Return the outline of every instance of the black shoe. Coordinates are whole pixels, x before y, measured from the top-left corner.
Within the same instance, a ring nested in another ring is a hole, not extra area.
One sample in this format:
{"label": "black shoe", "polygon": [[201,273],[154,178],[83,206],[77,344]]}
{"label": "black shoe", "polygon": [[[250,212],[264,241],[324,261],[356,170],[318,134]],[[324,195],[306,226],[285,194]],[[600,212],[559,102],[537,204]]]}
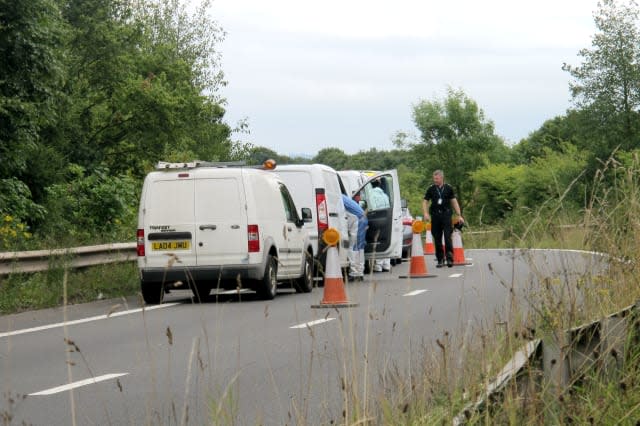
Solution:
{"label": "black shoe", "polygon": [[451,259],[447,259],[447,265],[448,267],[452,267],[453,265],[453,261]]}
{"label": "black shoe", "polygon": [[436,266],[438,268],[440,268],[444,266],[444,261],[442,260],[438,260],[438,262]]}

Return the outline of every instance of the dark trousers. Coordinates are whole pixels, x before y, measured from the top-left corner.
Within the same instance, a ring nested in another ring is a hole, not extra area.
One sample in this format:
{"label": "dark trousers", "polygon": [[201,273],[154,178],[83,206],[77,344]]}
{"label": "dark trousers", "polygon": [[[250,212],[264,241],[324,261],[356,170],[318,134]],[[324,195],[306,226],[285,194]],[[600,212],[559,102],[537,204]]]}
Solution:
{"label": "dark trousers", "polygon": [[[452,218],[452,213],[437,213],[431,214],[431,231],[434,241],[434,245],[437,261],[442,262],[445,260],[453,260],[453,251],[451,235],[452,235],[453,227],[451,222]],[[445,246],[442,245],[443,236],[444,234],[444,240]]]}

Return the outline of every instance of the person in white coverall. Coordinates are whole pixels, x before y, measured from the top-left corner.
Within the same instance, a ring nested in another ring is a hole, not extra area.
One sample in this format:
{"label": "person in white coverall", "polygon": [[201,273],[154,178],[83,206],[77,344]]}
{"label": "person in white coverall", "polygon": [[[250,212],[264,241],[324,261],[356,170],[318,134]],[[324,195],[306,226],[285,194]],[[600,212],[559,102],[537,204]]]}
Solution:
{"label": "person in white coverall", "polygon": [[349,241],[349,249],[348,253],[349,269],[348,277],[350,281],[362,281],[364,276],[364,250],[366,243],[366,230],[368,223],[365,211],[360,206],[357,202],[350,198],[346,195],[342,193],[343,203],[347,212]]}

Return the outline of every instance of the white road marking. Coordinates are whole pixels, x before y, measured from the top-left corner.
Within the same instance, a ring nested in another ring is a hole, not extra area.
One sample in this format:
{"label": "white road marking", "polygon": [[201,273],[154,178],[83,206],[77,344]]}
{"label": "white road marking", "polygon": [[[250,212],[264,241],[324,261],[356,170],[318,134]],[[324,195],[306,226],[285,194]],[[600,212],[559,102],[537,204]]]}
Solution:
{"label": "white road marking", "polygon": [[74,325],[116,317],[137,313],[143,310],[148,311],[174,306],[180,303],[165,303],[167,304],[156,305],[143,308],[139,308],[120,312],[115,312],[108,315],[102,315],[91,317],[59,323],[50,324],[42,326],[0,333],[0,338],[35,332],[56,328],[59,328],[65,326]]}
{"label": "white road marking", "polygon": [[249,292],[253,292],[254,291],[247,289],[234,290],[236,289],[232,290],[229,290],[213,293],[213,295],[226,295],[241,294]]}
{"label": "white road marking", "polygon": [[415,296],[421,294],[425,292],[429,292],[431,290],[423,289],[421,290],[415,290],[411,292],[404,294],[403,296],[407,297],[410,296]]}
{"label": "white road marking", "polygon": [[456,278],[464,275],[461,273],[455,273],[457,274],[453,274],[449,275],[449,278]]}
{"label": "white road marking", "polygon": [[128,373],[114,373],[100,376],[79,381],[64,385],[52,388],[38,392],[27,394],[30,396],[35,396],[50,395],[62,392],[91,384],[93,384],[130,374]]}
{"label": "white road marking", "polygon": [[301,324],[296,325],[289,327],[292,329],[305,328],[320,324],[334,320],[336,318],[330,317],[332,318],[327,318],[313,321]]}

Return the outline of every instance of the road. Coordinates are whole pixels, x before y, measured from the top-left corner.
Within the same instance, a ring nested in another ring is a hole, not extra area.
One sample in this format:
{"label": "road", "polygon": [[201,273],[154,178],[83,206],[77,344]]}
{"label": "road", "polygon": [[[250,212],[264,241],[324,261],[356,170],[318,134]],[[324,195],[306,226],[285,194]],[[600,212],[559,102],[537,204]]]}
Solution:
{"label": "road", "polygon": [[556,251],[466,250],[469,265],[437,269],[432,255],[425,257],[431,278],[397,278],[407,273],[408,262],[394,267],[391,273],[374,273],[361,282],[345,284],[347,298],[359,306],[348,308],[311,308],[322,300],[323,288],[315,288],[311,294],[298,294],[283,288],[272,302],[255,299],[254,293],[213,295],[203,304],[193,304],[188,291],[176,291],[166,296],[165,304],[142,310],[138,299],[112,300],[0,317],[0,372],[2,391],[0,417],[14,424],[55,425],[189,424],[254,425],[319,425],[342,423],[343,417],[369,411],[382,390],[391,388],[393,380],[402,380],[420,369],[426,357],[439,355],[434,339],[449,339],[459,351],[453,362],[463,360],[465,344],[481,331],[511,319],[514,310],[527,311],[542,278],[572,283],[586,271],[600,272],[604,266],[600,256],[578,251]]}

